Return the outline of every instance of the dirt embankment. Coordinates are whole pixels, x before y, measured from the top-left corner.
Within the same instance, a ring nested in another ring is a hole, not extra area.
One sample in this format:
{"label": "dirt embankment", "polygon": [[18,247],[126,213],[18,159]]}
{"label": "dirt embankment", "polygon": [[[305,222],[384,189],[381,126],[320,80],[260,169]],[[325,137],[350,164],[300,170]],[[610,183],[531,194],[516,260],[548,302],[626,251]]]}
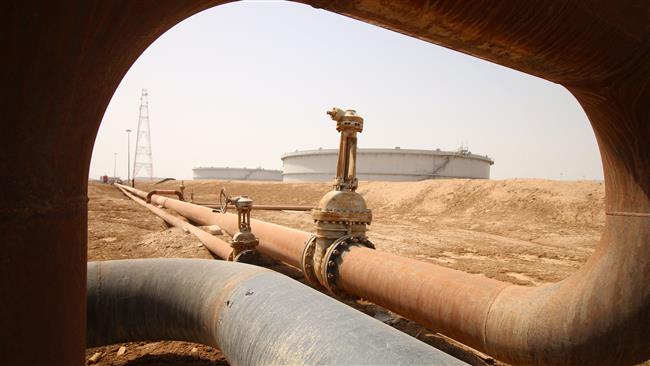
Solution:
{"label": "dirt embankment", "polygon": [[[365,198],[375,217],[368,233],[378,249],[421,260],[522,285],[534,285],[561,280],[575,271],[595,249],[604,225],[604,185],[598,181],[564,182],[542,180],[434,180],[419,182],[362,182],[358,190]],[[111,186],[92,183],[89,188],[88,260],[164,257],[213,258],[193,236],[175,228],[170,228],[147,210],[131,201]],[[193,192],[195,201],[218,202],[218,191],[223,186],[232,195],[248,194],[258,204],[316,205],[324,193],[331,189],[329,184],[252,182],[185,181],[187,198]],[[102,353],[98,365],[125,365],[144,364],[227,365],[222,355],[214,348],[181,342],[126,343],[126,353],[117,357],[120,345],[88,349],[87,358],[98,352]],[[430,344],[440,347],[450,347],[438,335],[369,303],[357,303],[352,305]],[[254,211],[252,217],[308,231],[312,230],[313,224],[309,212]],[[176,189],[179,182],[171,181],[154,186],[163,189]],[[486,360],[472,356],[473,364],[484,364]],[[151,189],[153,184],[138,186],[143,190]]]}

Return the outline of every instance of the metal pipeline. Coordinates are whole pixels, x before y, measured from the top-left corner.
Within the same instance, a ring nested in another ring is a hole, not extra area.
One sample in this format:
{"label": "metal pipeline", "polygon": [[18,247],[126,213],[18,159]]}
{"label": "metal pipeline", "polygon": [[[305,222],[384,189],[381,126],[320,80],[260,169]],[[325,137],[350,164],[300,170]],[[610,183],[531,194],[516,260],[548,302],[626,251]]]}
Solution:
{"label": "metal pipeline", "polygon": [[[316,207],[311,206],[289,205],[261,205],[255,204],[252,209],[255,210],[287,211],[310,211]],[[212,208],[221,208],[221,205],[217,203],[197,202],[190,202],[192,203],[201,206]],[[235,208],[231,205],[228,205],[228,208]]]}
{"label": "metal pipeline", "polygon": [[120,186],[117,187],[122,191],[122,193],[133,200],[151,211],[156,215],[162,218],[166,222],[171,225],[177,227],[187,230],[198,238],[210,252],[223,259],[228,259],[232,251],[230,244],[198,228],[193,225],[182,220],[148,203],[133,195]]}
{"label": "metal pipeline", "polygon": [[[309,238],[311,234],[301,231],[292,229],[258,220],[252,219],[251,224],[252,231],[259,240],[259,245],[255,248],[259,252],[270,257],[284,262],[297,268],[301,268],[301,261],[304,244]],[[231,236],[239,230],[237,216],[229,213],[219,214],[214,213],[212,209],[185,202],[156,195],[152,195],[151,201],[159,205],[173,210],[192,221],[204,225],[218,225]],[[141,198],[146,198],[147,192],[123,185],[115,184]]]}
{"label": "metal pipeline", "polygon": [[[341,255],[336,286],[346,292],[371,301],[503,361],[519,364],[627,364],[646,360],[650,355],[647,340],[650,334],[650,288],[647,284],[650,276],[650,245],[649,217],[608,214],[606,230],[596,251],[579,271],[561,282],[537,287],[519,286],[358,246],[349,246]],[[299,253],[311,234],[271,224],[267,227],[256,220],[252,230],[261,240],[270,256],[293,265],[301,263]],[[224,220],[217,220],[209,216],[218,216],[201,207],[200,222],[221,224]],[[276,257],[273,247],[278,241],[291,250],[285,251],[283,257]],[[188,204],[162,198],[170,208]],[[257,232],[261,228],[265,239],[273,238],[273,242],[264,241]],[[593,347],[604,342],[610,347]]]}
{"label": "metal pipeline", "polygon": [[138,259],[88,263],[87,296],[87,347],[131,341],[180,340],[205,344],[219,348],[231,365],[327,364],[332,365],[354,364],[391,365],[460,365],[464,363],[397,330],[285,276],[266,269],[239,263],[193,259]]}

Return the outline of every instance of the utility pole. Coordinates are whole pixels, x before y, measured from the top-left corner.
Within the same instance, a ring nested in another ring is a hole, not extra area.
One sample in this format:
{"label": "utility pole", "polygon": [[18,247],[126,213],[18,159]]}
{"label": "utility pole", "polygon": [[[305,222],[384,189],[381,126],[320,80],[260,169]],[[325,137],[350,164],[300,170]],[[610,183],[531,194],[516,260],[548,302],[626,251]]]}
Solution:
{"label": "utility pole", "polygon": [[127,135],[127,182],[129,182],[131,180],[130,175],[130,135],[131,131],[130,129],[126,129]]}
{"label": "utility pole", "polygon": [[113,177],[115,180],[117,176],[116,173],[116,166],[117,154],[115,151],[114,156],[114,172]]}

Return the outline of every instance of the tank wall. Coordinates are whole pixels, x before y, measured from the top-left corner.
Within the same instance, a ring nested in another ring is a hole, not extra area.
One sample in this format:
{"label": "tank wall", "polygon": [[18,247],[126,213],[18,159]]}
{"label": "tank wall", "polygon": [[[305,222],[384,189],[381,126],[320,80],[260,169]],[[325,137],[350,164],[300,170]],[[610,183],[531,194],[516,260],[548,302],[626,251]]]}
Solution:
{"label": "tank wall", "polygon": [[337,155],[333,153],[324,153],[316,155],[299,155],[290,157],[286,157],[283,161],[283,181],[325,181],[332,180],[335,174],[337,159]]}
{"label": "tank wall", "polygon": [[272,181],[282,181],[282,172],[278,170],[267,170],[245,169],[206,168],[200,168],[198,169],[193,169],[193,179],[211,179],[234,180]]}
{"label": "tank wall", "polygon": [[[387,151],[358,151],[357,174],[358,180],[381,181],[413,181],[440,178],[466,178],[489,179],[491,162],[469,155],[464,155],[427,152],[422,153],[404,152],[397,150]],[[332,151],[302,155],[293,155],[285,156],[283,160],[283,181],[328,181],[334,178],[337,161],[337,154]]]}

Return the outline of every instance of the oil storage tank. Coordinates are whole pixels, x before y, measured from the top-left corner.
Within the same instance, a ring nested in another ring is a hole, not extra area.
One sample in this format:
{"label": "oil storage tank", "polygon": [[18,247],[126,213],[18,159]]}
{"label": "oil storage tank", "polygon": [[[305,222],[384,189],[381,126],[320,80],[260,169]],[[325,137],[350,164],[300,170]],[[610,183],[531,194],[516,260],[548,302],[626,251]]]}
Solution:
{"label": "oil storage tank", "polygon": [[[465,148],[460,148],[456,151],[401,149],[398,147],[390,149],[357,149],[357,176],[359,180],[374,181],[416,181],[428,179],[451,178],[461,178],[490,179],[490,168],[494,161],[486,155],[479,155],[473,154]],[[318,149],[297,151],[283,155],[281,159],[283,163],[282,180],[290,182],[311,181],[330,181],[335,175],[338,150],[334,149]]]}
{"label": "oil storage tank", "polygon": [[209,179],[232,180],[266,181],[282,181],[282,171],[278,170],[271,170],[259,168],[254,169],[244,168],[218,167],[198,167],[193,169],[193,179]]}

